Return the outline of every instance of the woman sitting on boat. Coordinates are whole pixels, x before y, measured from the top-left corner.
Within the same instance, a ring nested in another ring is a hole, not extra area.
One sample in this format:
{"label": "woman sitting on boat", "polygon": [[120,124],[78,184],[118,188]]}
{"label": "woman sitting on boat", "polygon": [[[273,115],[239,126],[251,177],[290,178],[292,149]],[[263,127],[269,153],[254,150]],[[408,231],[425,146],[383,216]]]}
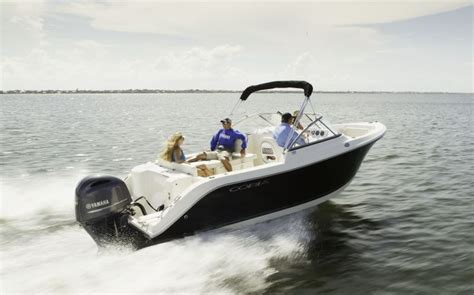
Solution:
{"label": "woman sitting on boat", "polygon": [[[185,137],[179,132],[177,132],[170,136],[165,144],[165,149],[161,152],[160,157],[162,159],[170,162],[183,163],[189,163],[198,161],[202,160],[199,155],[196,157],[187,160],[181,147],[184,142]],[[199,176],[206,177],[213,175],[213,173],[208,169],[206,165],[202,165],[196,166],[197,170]]]}

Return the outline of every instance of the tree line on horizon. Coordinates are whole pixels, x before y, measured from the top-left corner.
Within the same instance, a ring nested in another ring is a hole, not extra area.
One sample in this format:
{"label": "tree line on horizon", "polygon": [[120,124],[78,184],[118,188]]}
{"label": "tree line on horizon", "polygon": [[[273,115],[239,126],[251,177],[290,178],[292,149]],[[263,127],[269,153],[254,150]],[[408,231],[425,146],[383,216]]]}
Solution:
{"label": "tree line on horizon", "polygon": [[[69,90],[55,90],[50,89],[46,90],[0,90],[0,94],[82,94],[97,94],[130,93],[239,93],[243,90],[217,90],[195,89],[174,90],[152,89],[134,89],[112,90],[87,90],[83,89]],[[458,93],[456,92],[433,92],[425,91],[427,92],[419,91],[314,91],[314,93],[408,93],[406,94],[415,93],[421,93],[419,94],[428,93],[438,94],[449,93]],[[262,91],[259,93],[299,93],[302,91],[292,90],[272,90],[268,91]]]}

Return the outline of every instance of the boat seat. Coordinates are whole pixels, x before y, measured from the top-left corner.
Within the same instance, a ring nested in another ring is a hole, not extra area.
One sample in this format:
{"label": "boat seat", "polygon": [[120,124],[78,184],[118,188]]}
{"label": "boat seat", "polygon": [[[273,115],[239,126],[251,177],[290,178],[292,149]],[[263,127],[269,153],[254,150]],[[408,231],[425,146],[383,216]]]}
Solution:
{"label": "boat seat", "polygon": [[284,160],[283,148],[280,147],[273,138],[273,132],[274,127],[266,127],[258,130],[254,133],[248,135],[249,141],[250,146],[251,144],[251,150],[256,154],[255,165],[261,165],[274,162],[280,162]]}
{"label": "boat seat", "polygon": [[[254,166],[254,160],[258,157],[254,154],[250,153],[246,153],[245,158],[240,155],[242,141],[239,139],[237,139],[234,144],[234,151],[232,154],[232,160],[230,161],[233,171],[249,168]],[[211,170],[214,174],[218,174],[227,172],[224,167],[220,160],[205,160],[189,163],[184,163],[194,167],[201,165],[206,165],[207,168]],[[198,154],[191,154],[190,157],[196,156]],[[197,168],[193,168],[196,170],[197,172]],[[177,171],[183,171],[182,169]]]}
{"label": "boat seat", "polygon": [[179,163],[167,161],[162,159],[157,159],[157,164],[163,167],[176,171],[188,174],[194,176],[198,176],[196,166],[189,163]]}
{"label": "boat seat", "polygon": [[259,156],[260,160],[264,163],[269,163],[282,161],[283,159],[283,148],[279,146],[273,138],[268,136],[260,139],[258,151],[259,151]]}
{"label": "boat seat", "polygon": [[161,165],[159,166],[153,163],[150,162],[137,166],[133,168],[129,177],[131,193],[134,199],[144,195],[156,208],[162,205],[169,206],[179,194],[195,181],[195,178],[188,174],[175,171]]}
{"label": "boat seat", "polygon": [[[230,162],[234,171],[249,168],[254,166],[254,160],[258,157],[254,154],[250,153],[246,153],[245,157],[241,157],[241,153],[232,153],[233,158]],[[220,160],[205,160],[189,163],[187,164],[195,167],[201,165],[206,165],[206,167],[212,170],[216,174],[227,172],[224,167]]]}

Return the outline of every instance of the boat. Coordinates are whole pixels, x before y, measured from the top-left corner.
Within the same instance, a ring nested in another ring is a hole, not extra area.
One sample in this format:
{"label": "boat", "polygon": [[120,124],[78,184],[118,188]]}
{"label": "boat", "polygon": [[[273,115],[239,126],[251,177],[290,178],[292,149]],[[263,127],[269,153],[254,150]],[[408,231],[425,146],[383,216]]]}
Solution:
{"label": "boat", "polygon": [[[248,101],[251,94],[259,91],[286,88],[303,89],[304,97],[292,127],[298,134],[297,138],[288,138],[283,146],[278,145],[272,135],[275,127],[279,125],[282,117],[280,111],[245,115],[234,124],[235,128],[246,134],[248,143],[245,155],[241,157],[238,142],[231,163],[233,169],[229,173],[218,160],[211,160],[180,164],[161,160],[138,165],[123,179],[111,176],[89,176],[80,181],[76,188],[75,201],[76,219],[100,247],[115,244],[127,245],[137,249],[219,228],[232,229],[280,217],[313,207],[337,195],[347,187],[356,174],[365,156],[376,141],[383,137],[387,127],[378,122],[345,123],[332,125],[315,112],[311,99],[313,88],[310,83],[303,81],[276,81],[247,87],[242,93],[233,110],[239,105]],[[214,173],[210,176],[199,176],[196,166],[204,164]]]}

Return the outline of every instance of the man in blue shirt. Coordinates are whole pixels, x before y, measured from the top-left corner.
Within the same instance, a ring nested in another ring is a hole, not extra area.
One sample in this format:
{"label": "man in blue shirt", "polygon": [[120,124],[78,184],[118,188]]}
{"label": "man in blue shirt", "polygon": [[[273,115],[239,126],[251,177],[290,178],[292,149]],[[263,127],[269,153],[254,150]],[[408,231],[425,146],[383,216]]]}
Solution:
{"label": "man in blue shirt", "polygon": [[232,167],[229,161],[232,159],[232,153],[234,152],[235,142],[238,138],[242,141],[241,145],[241,149],[240,153],[242,157],[245,157],[245,150],[247,146],[247,140],[244,134],[236,130],[232,129],[232,122],[230,118],[226,118],[221,121],[223,128],[219,130],[212,138],[210,143],[210,147],[211,151],[217,151],[217,153],[205,153],[209,154],[207,159],[214,158],[220,159],[224,166],[227,171],[232,171]]}
{"label": "man in blue shirt", "polygon": [[[292,127],[292,121],[294,118],[290,113],[286,113],[282,115],[281,124],[274,129],[273,136],[279,146],[285,148],[285,144],[289,144],[295,140],[299,135]],[[301,137],[295,142],[299,145],[304,145],[305,143],[304,139]],[[291,139],[288,139],[291,135]]]}

